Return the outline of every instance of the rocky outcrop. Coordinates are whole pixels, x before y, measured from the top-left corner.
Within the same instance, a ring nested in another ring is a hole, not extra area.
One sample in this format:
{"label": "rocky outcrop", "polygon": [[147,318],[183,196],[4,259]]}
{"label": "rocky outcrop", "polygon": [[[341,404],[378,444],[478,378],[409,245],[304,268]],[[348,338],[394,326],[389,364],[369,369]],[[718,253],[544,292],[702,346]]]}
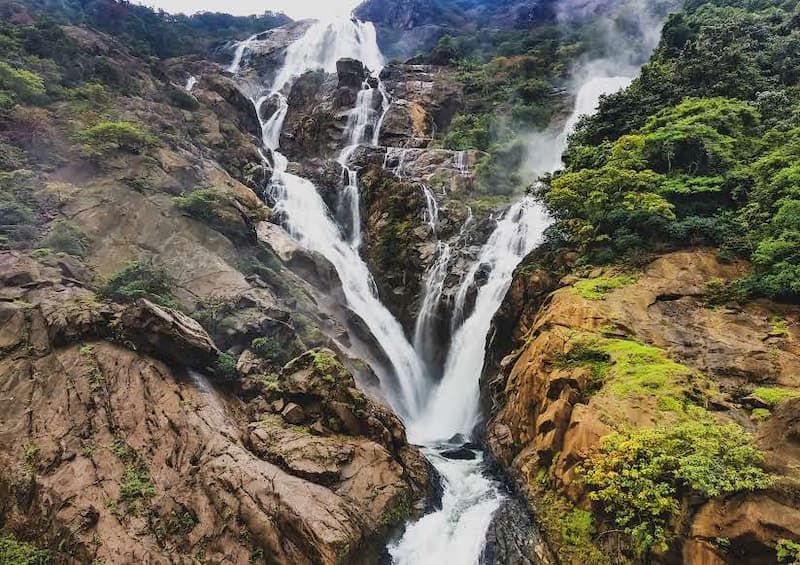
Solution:
{"label": "rocky outcrop", "polygon": [[453,68],[428,65],[404,64],[389,64],[382,70],[381,77],[393,102],[385,117],[380,138],[380,144],[393,147],[425,147],[432,139],[434,132],[446,131],[452,119],[464,106],[463,86],[457,76],[457,71]]}
{"label": "rocky outcrop", "polygon": [[128,306],[100,301],[85,283],[66,276],[61,268],[37,262],[17,252],[0,253],[0,352],[0,508],[5,529],[27,540],[32,536],[67,561],[184,561],[190,558],[247,560],[268,558],[275,563],[375,562],[375,547],[392,528],[423,509],[430,491],[427,467],[420,453],[406,443],[404,430],[396,416],[355,389],[355,381],[330,350],[314,350],[287,364],[276,379],[258,372],[261,361],[252,362],[248,372],[258,377],[261,389],[242,398],[215,389],[202,374],[220,353],[210,336],[189,316],[142,300]]}
{"label": "rocky outcrop", "polygon": [[[783,478],[766,492],[695,502],[684,510],[676,551],[688,563],[727,563],[739,555],[773,558],[778,539],[795,537],[800,508],[793,495],[798,453],[792,440],[797,401],[783,402],[758,426],[748,416],[753,406],[742,399],[759,385],[800,392],[796,376],[800,367],[797,326],[800,310],[762,301],[735,308],[712,308],[706,303],[709,280],[732,280],[745,272],[745,264],[720,264],[709,249],[670,253],[651,262],[637,277],[596,269],[555,282],[547,272],[521,267],[495,323],[488,366],[482,382],[487,412],[486,441],[491,453],[508,468],[536,506],[549,491],[559,493],[578,506],[589,507],[582,484],[576,481],[575,467],[598,445],[600,439],[623,426],[644,427],[674,421],[663,397],[683,394],[699,399],[722,421],[733,421],[754,432],[768,468]],[[636,363],[644,367],[662,355],[670,360],[667,381],[657,392],[597,380],[606,363],[619,363],[618,350],[609,357],[595,357],[607,343],[649,352]],[[724,551],[713,540],[726,539]]]}
{"label": "rocky outcrop", "polygon": [[119,322],[126,339],[132,340],[138,345],[137,349],[182,366],[201,369],[211,366],[219,355],[219,350],[210,337],[197,321],[177,311],[160,307],[145,299],[140,299],[134,304],[124,309],[119,318]]}

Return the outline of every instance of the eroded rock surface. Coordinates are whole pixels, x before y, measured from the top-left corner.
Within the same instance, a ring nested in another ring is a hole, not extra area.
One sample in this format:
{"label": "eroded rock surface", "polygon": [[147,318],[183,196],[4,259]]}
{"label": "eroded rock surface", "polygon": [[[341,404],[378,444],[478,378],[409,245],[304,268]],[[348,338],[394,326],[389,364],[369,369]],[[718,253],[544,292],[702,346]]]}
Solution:
{"label": "eroded rock surface", "polygon": [[248,371],[262,386],[240,398],[235,385],[219,391],[204,375],[219,353],[214,341],[198,323],[182,313],[141,300],[129,306],[100,301],[86,284],[64,276],[59,268],[38,263],[20,253],[0,253],[0,317],[4,321],[0,339],[0,508],[5,529],[28,538],[33,531],[42,545],[55,547],[67,562],[189,562],[193,559],[246,561],[268,558],[271,563],[306,563],[375,562],[384,536],[395,526],[424,508],[430,490],[427,466],[419,452],[406,443],[404,429],[396,416],[357,390],[353,377],[330,350],[312,350],[289,363],[275,379],[258,371],[275,363],[254,358]]}
{"label": "eroded rock surface", "polygon": [[[693,563],[726,563],[745,553],[753,564],[761,559],[774,559],[776,541],[797,531],[800,507],[794,496],[798,457],[794,428],[798,403],[794,399],[779,404],[761,425],[750,420],[749,412],[754,406],[745,399],[759,385],[799,391],[798,308],[766,302],[751,303],[739,308],[711,307],[707,304],[708,280],[735,280],[746,268],[746,264],[719,264],[712,251],[700,249],[667,254],[650,263],[638,277],[590,299],[581,285],[613,277],[614,273],[597,270],[556,282],[544,271],[521,269],[497,318],[490,350],[498,353],[483,376],[483,390],[489,418],[486,428],[486,441],[491,453],[507,467],[536,506],[544,495],[542,477],[552,473],[553,489],[577,505],[588,509],[585,487],[576,481],[575,468],[602,438],[622,426],[647,427],[672,421],[659,396],[634,387],[609,393],[588,363],[570,363],[570,351],[589,340],[647,344],[681,365],[673,367],[669,385],[706,399],[706,405],[722,422],[736,422],[756,434],[758,447],[766,454],[766,466],[781,479],[764,492],[694,502],[683,514],[685,527],[667,559]],[[713,541],[727,539],[724,551]],[[674,393],[663,389],[663,397]]]}

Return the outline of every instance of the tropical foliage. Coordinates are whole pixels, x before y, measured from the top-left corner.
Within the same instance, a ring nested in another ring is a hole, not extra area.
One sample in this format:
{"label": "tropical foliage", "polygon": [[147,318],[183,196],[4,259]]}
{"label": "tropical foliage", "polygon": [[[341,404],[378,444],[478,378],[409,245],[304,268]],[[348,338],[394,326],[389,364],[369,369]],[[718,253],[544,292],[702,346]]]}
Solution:
{"label": "tropical foliage", "polygon": [[800,170],[797,165],[800,154],[800,32],[796,24],[797,2],[744,2],[736,0],[717,0],[710,2],[688,1],[686,12],[669,17],[657,53],[630,88],[604,99],[597,115],[584,119],[571,139],[565,158],[566,170],[550,178],[537,191],[557,221],[548,234],[553,244],[579,247],[587,261],[608,261],[627,254],[658,247],[706,243],[719,246],[727,257],[740,256],[755,262],[755,274],[738,282],[741,296],[760,295],[783,300],[800,299]]}

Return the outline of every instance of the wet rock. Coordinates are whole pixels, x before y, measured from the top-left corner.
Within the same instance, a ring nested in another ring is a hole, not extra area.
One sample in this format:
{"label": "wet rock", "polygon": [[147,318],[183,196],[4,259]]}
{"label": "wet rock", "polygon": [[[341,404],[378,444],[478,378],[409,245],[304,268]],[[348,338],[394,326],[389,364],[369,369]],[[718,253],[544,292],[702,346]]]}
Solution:
{"label": "wet rock", "polygon": [[536,526],[529,510],[523,502],[515,498],[506,498],[501,502],[500,506],[493,516],[491,524],[487,533],[486,545],[481,556],[481,565],[547,565],[557,563]]}
{"label": "wet rock", "polygon": [[360,89],[367,75],[366,70],[362,62],[354,59],[346,58],[337,61],[336,66],[337,74],[340,87],[355,88]]}
{"label": "wet rock", "polygon": [[462,447],[463,448],[458,448],[445,450],[440,452],[440,455],[448,459],[457,460],[473,460],[477,458],[476,453],[470,449]]}

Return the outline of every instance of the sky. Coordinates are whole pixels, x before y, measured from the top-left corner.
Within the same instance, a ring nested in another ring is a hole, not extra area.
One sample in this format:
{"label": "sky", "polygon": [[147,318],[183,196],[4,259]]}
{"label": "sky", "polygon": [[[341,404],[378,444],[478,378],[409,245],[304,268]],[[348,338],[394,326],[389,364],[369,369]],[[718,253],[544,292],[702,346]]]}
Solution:
{"label": "sky", "polygon": [[323,19],[327,20],[340,16],[348,15],[362,0],[134,0],[140,3],[155,8],[160,8],[168,12],[190,14],[201,11],[222,12],[237,15],[260,14],[268,10],[282,12],[295,20],[310,18]]}

